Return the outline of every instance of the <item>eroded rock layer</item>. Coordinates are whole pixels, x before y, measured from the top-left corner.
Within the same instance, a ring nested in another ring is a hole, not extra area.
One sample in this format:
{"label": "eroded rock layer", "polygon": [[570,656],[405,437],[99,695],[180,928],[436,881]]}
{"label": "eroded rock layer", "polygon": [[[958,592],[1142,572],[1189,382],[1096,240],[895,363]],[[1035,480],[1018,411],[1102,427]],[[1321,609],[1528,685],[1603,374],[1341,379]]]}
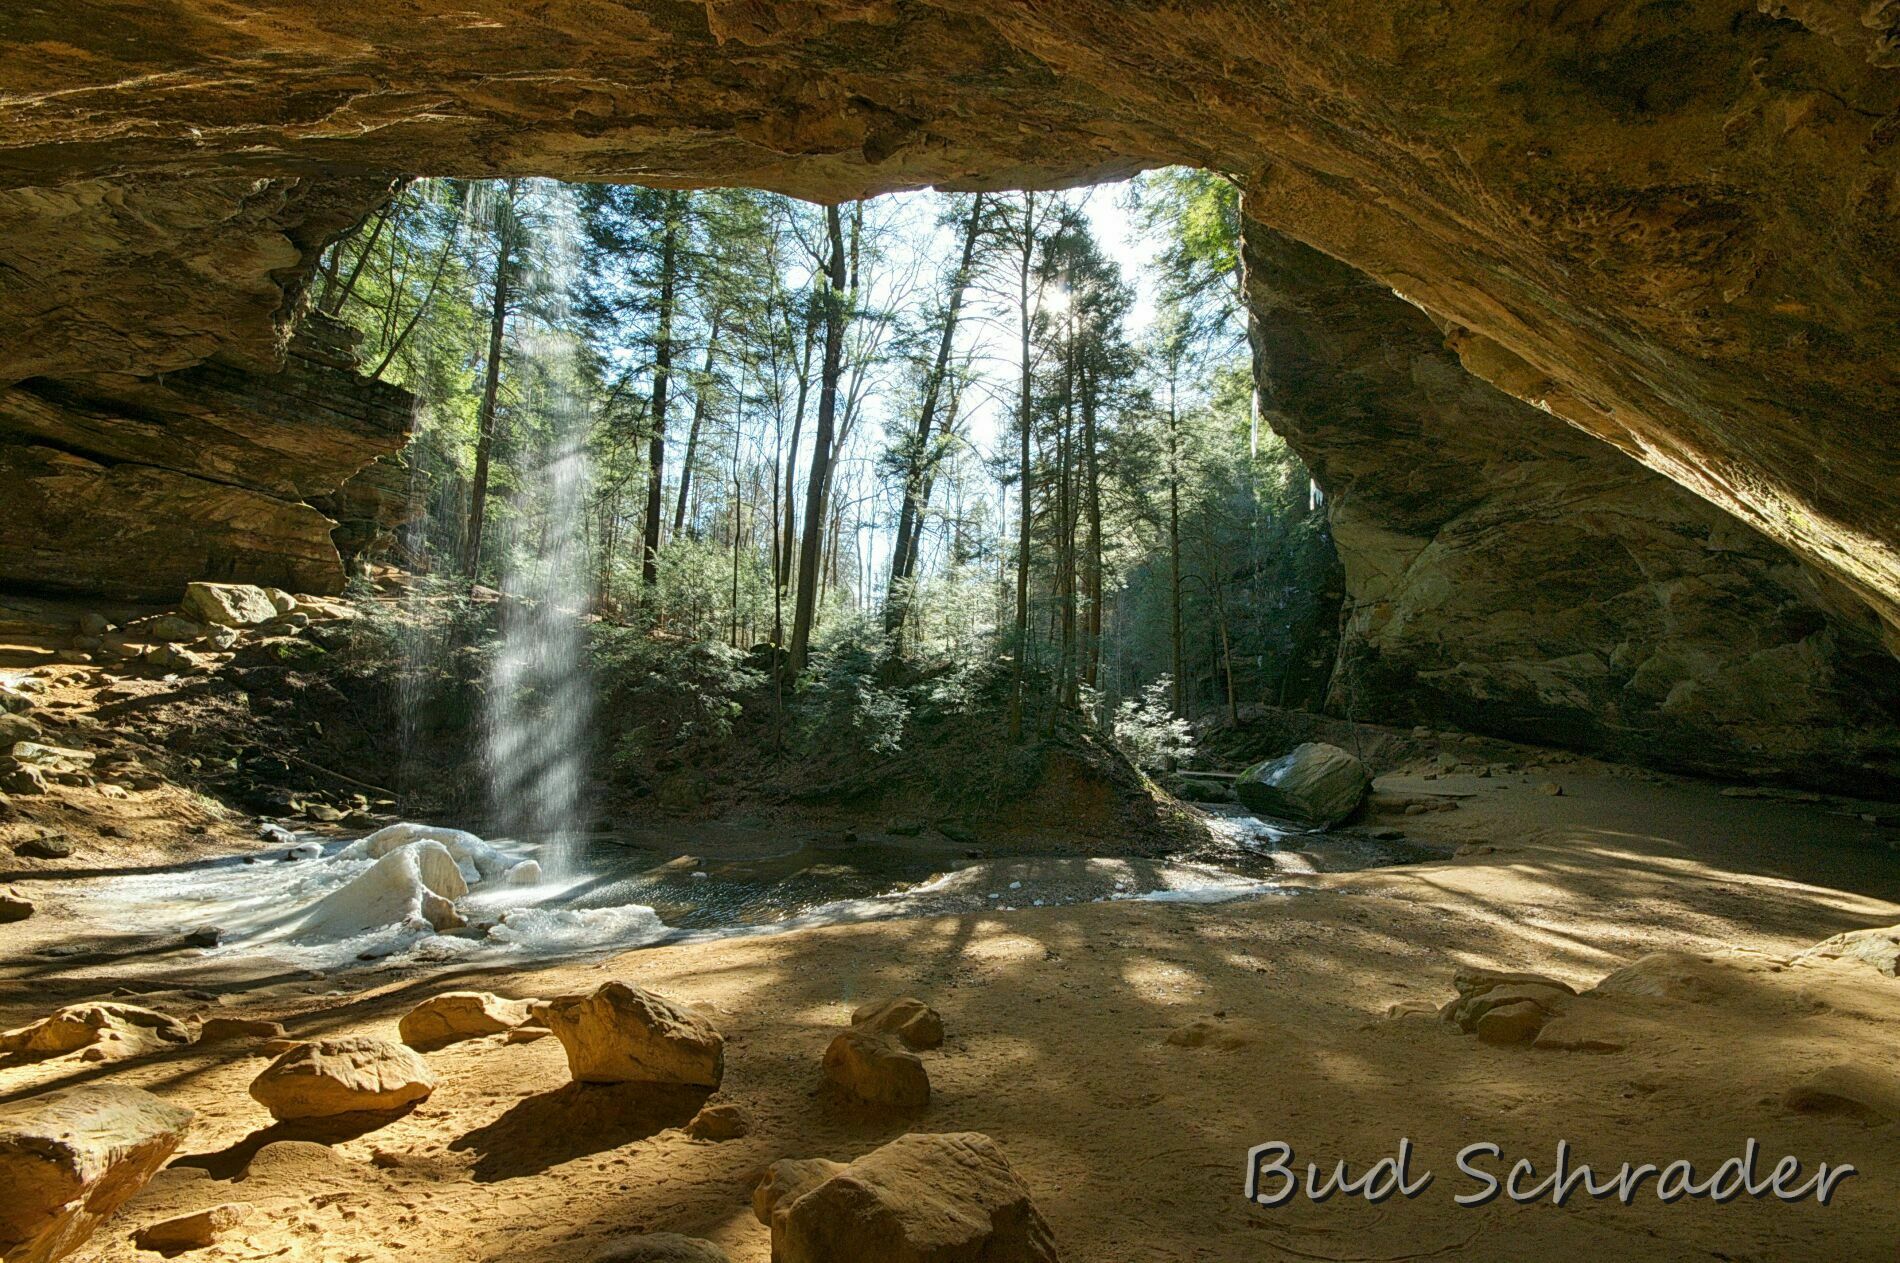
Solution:
{"label": "eroded rock layer", "polygon": [[[0,581],[134,599],[172,600],[195,578],[254,583],[313,593],[339,592],[344,578],[331,518],[305,501],[326,496],[329,507],[352,506],[373,518],[386,498],[375,485],[359,494],[358,471],[407,442],[415,401],[407,392],[354,372],[353,330],[313,316],[304,321],[280,370],[260,373],[217,357],[151,378],[109,374],[77,379],[30,378],[0,390],[0,499],[16,509],[0,518]],[[342,531],[351,542],[366,529],[354,520]]]}
{"label": "eroded rock layer", "polygon": [[1444,722],[1512,737],[1559,741],[1657,764],[1701,771],[1776,775],[1861,787],[1900,784],[1900,681],[1864,608],[1759,533],[1603,443],[1465,373],[1440,327],[1379,283],[1289,238],[1249,224],[1244,250],[1256,373],[1265,418],[1300,454],[1325,492],[1335,542],[1345,569],[1348,610],[1329,702],[1338,712],[1393,722]]}

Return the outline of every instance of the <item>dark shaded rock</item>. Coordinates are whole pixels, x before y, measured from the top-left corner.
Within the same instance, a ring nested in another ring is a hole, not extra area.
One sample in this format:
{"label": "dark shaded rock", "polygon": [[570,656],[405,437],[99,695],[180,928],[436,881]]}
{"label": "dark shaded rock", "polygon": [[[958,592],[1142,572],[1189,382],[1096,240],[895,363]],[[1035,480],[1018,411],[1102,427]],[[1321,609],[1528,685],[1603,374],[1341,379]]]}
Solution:
{"label": "dark shaded rock", "polygon": [[1286,755],[1254,765],[1241,774],[1234,783],[1234,793],[1241,803],[1256,813],[1327,829],[1346,820],[1360,807],[1370,789],[1371,780],[1362,763],[1349,752],[1327,743],[1311,742],[1300,745]]}

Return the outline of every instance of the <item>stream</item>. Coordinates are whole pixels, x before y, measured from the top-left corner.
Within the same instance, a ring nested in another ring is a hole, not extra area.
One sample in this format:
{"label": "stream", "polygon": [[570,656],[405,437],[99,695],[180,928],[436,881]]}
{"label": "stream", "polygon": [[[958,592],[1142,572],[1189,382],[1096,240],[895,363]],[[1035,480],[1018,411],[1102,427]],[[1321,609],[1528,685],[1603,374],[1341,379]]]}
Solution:
{"label": "stream", "polygon": [[62,892],[78,920],[142,938],[216,929],[219,940],[201,953],[226,965],[276,963],[322,971],[558,958],[658,944],[868,920],[994,912],[1114,900],[1207,903],[1300,892],[1289,875],[1380,867],[1438,858],[1441,853],[1418,844],[1348,831],[1326,835],[1297,833],[1231,807],[1205,808],[1213,843],[1192,853],[1162,858],[1049,854],[986,858],[946,839],[856,839],[844,834],[787,837],[768,828],[721,825],[602,832],[567,840],[557,848],[424,825],[398,824],[361,838],[279,831],[252,853],[72,885]]}

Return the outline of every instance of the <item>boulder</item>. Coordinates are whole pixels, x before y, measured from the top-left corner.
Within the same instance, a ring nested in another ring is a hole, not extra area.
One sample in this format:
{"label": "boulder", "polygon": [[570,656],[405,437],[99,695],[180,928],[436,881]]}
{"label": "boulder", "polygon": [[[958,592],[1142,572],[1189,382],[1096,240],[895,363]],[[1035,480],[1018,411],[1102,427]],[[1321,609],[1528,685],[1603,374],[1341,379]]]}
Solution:
{"label": "boulder", "polygon": [[870,1105],[905,1111],[921,1110],[928,1104],[930,1092],[928,1077],[921,1059],[883,1032],[863,1027],[854,1027],[839,1034],[828,1047],[822,1061],[825,1080],[845,1096]]}
{"label": "boulder", "polygon": [[912,997],[900,997],[889,1001],[868,1003],[854,1010],[851,1024],[892,1034],[912,1049],[934,1049],[943,1045],[944,1029],[940,1015],[931,1007]]}
{"label": "boulder", "polygon": [[193,1117],[191,1111],[166,1103],[140,1089],[116,1085],[96,1084],[42,1094],[0,1108],[0,1257],[11,1263],[51,1263],[77,1250],[118,1207],[144,1187],[181,1143]]}
{"label": "boulder", "polygon": [[32,916],[35,910],[34,904],[14,888],[0,889],[0,924],[22,921]]}
{"label": "boulder", "polygon": [[169,1255],[208,1247],[215,1244],[227,1233],[250,1217],[253,1209],[249,1203],[221,1203],[208,1209],[158,1222],[141,1229],[134,1236],[135,1245],[141,1249]]}
{"label": "boulder", "polygon": [[277,1021],[227,1016],[217,1016],[204,1019],[199,1028],[199,1043],[211,1044],[246,1038],[265,1039],[282,1039],[286,1033],[283,1025]]}
{"label": "boulder", "polygon": [[574,1081],[586,1083],[648,1082],[671,1083],[717,1088],[723,1076],[723,1037],[704,1018],[653,993],[620,981],[607,982],[588,995],[568,995],[532,1005],[532,1015],[561,1039]]}
{"label": "boulder", "polygon": [[155,1011],[133,1005],[104,1001],[70,1005],[32,1024],[0,1034],[0,1052],[40,1056],[52,1056],[97,1047],[102,1055],[116,1058],[142,1055],[192,1043],[191,1031],[183,1023]]}
{"label": "boulder", "polygon": [[772,1211],[772,1252],[775,1263],[988,1263],[1055,1263],[1057,1253],[1050,1229],[1032,1203],[1029,1192],[993,1139],[977,1133],[901,1135]]}
{"label": "boulder", "polygon": [[711,1242],[672,1233],[644,1233],[623,1237],[610,1242],[592,1255],[590,1263],[729,1263],[729,1257],[725,1251]]}
{"label": "boulder", "polygon": [[40,724],[27,715],[0,712],[0,747],[10,747],[16,743],[25,742],[37,742],[44,735]]}
{"label": "boulder", "polygon": [[1356,812],[1369,792],[1371,780],[1361,760],[1337,746],[1311,741],[1278,758],[1259,763],[1247,769],[1235,780],[1234,791],[1240,802],[1253,812],[1320,828],[1332,828]]}
{"label": "boulder", "polygon": [[181,611],[203,623],[238,627],[259,625],[277,617],[278,610],[263,589],[255,585],[193,582],[187,585],[180,606]]}
{"label": "boulder", "polygon": [[507,1032],[526,1023],[531,1017],[531,1001],[508,1000],[489,993],[466,991],[455,991],[441,994],[424,1001],[401,1019],[399,1029],[403,1043],[425,1051],[470,1038]]}
{"label": "boulder", "polygon": [[358,1036],[319,1040],[298,1045],[279,1056],[253,1081],[249,1092],[280,1121],[331,1117],[336,1115],[393,1113],[429,1097],[437,1080],[425,1061],[410,1048],[385,1040]]}

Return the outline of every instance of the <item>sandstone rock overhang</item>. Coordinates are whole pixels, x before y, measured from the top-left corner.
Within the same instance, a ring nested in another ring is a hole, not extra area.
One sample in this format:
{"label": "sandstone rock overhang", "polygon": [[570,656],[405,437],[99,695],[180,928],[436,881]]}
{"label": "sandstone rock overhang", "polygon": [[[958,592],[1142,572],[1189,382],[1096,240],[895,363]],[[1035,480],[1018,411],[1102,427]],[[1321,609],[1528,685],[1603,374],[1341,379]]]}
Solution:
{"label": "sandstone rock overhang", "polygon": [[1122,0],[796,0],[667,0],[608,9],[574,0],[532,7],[451,3],[227,6],[186,0],[154,10],[72,3],[16,14],[0,75],[0,379],[175,370],[233,344],[252,354],[273,345],[258,318],[284,320],[320,240],[394,174],[536,175],[694,185],[744,183],[826,199],[910,186],[1063,185],[1174,161],[1216,167],[1244,179],[1252,215],[1376,277],[1450,326],[1468,368],[1672,477],[1850,585],[1892,627],[1900,624],[1900,76],[1893,68],[1899,9],[1835,0],[1700,0],[1667,8],[1539,3],[1506,10],[1479,0],[1301,5],[1225,0],[1162,7]]}

